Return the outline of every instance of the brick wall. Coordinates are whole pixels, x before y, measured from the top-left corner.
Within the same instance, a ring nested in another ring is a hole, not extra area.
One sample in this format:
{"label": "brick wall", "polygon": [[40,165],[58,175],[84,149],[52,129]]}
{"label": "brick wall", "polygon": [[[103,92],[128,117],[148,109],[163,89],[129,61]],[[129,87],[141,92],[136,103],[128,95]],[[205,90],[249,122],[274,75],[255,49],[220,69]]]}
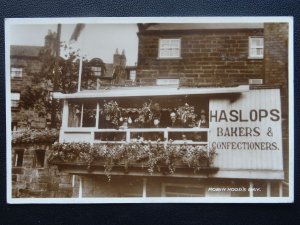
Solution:
{"label": "brick wall", "polygon": [[[243,84],[248,84],[248,79],[255,78],[264,78],[264,69],[263,60],[259,59],[248,59],[248,36],[263,36],[263,30],[259,29],[252,29],[250,30],[223,30],[197,31],[193,32],[165,34],[163,33],[156,34],[144,32],[139,33],[139,48],[137,74],[138,79],[147,84],[153,84],[156,78],[180,78],[183,85],[202,86],[228,85]],[[158,59],[158,48],[159,38],[181,38],[181,59]]]}
{"label": "brick wall", "polygon": [[[65,173],[59,172],[56,166],[49,166],[47,162],[48,157],[50,152],[50,146],[41,144],[37,145],[29,144],[15,144],[12,148],[12,198],[37,197],[73,197],[72,176]],[[20,149],[24,149],[24,153],[22,166],[18,167],[14,165],[15,157],[15,152]],[[40,167],[37,163],[35,152],[37,150],[45,150],[45,155],[44,166]]]}
{"label": "brick wall", "polygon": [[283,144],[284,156],[283,154],[284,164],[284,168],[286,180],[288,180],[289,156],[288,139],[289,135],[288,128],[288,23],[264,23],[264,44],[265,48],[264,52],[265,78],[266,84],[271,85],[278,85],[281,90],[281,108],[282,112]]}
{"label": "brick wall", "polygon": [[[264,79],[264,84],[269,87],[280,87],[281,91],[283,141],[284,159],[284,170],[287,179],[288,175],[289,156],[288,153],[288,108],[288,23],[264,23],[264,29],[237,30],[181,31],[141,31],[139,34],[139,51],[138,58],[137,77],[143,83],[153,85],[156,78],[180,78],[182,85],[196,86],[233,85],[248,84],[248,79]],[[181,59],[158,59],[159,38],[181,38]],[[248,36],[264,36],[264,59],[248,59]]]}

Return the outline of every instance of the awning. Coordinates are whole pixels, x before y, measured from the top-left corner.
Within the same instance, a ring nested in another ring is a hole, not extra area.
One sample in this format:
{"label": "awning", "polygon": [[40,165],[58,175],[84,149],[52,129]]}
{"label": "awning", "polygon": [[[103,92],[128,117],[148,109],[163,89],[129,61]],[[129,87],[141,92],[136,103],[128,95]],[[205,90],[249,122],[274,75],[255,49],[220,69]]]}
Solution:
{"label": "awning", "polygon": [[234,93],[238,93],[245,92],[249,91],[249,85],[242,85],[234,87],[213,87],[189,88],[167,87],[160,86],[126,87],[113,87],[105,89],[95,90],[89,90],[81,91],[76,93],[68,94],[58,93],[54,93],[53,96],[56,99],[82,99],[101,98],[118,97],[149,96],[165,96],[188,95],[211,94],[217,94]]}

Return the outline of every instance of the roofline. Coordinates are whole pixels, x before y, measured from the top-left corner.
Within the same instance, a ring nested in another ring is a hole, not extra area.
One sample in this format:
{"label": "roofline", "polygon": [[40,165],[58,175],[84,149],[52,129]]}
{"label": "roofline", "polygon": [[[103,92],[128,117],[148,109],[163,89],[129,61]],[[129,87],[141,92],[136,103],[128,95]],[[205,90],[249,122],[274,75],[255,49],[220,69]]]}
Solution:
{"label": "roofline", "polygon": [[174,34],[186,34],[205,33],[220,32],[224,33],[240,31],[245,32],[256,30],[264,30],[264,23],[138,23],[138,35],[144,34],[145,35]]}
{"label": "roofline", "polygon": [[246,92],[250,90],[249,85],[241,85],[234,87],[200,88],[189,88],[167,87],[156,86],[146,87],[129,87],[109,89],[104,89],[92,91],[83,91],[75,93],[69,94],[58,93],[54,93],[53,97],[57,99],[87,99],[98,98],[121,97],[132,97],[141,96],[139,97],[148,96],[167,96],[186,95],[190,95],[213,94],[225,94]]}
{"label": "roofline", "polygon": [[29,56],[28,51],[26,53],[22,54],[18,53],[14,53],[13,48],[20,48],[24,49],[29,48],[34,48],[39,49],[40,52],[42,50],[44,46],[39,46],[23,45],[10,45],[10,57],[19,58],[39,58],[39,54],[35,55],[30,55]]}
{"label": "roofline", "polygon": [[165,35],[163,34],[170,35],[185,35],[202,34],[221,33],[234,33],[238,31],[240,32],[249,33],[253,33],[253,31],[257,31],[261,32],[265,29],[261,28],[254,28],[248,29],[244,28],[241,28],[237,29],[201,29],[181,30],[177,30],[179,29],[171,30],[148,30],[140,31],[136,34],[139,36],[140,35]]}

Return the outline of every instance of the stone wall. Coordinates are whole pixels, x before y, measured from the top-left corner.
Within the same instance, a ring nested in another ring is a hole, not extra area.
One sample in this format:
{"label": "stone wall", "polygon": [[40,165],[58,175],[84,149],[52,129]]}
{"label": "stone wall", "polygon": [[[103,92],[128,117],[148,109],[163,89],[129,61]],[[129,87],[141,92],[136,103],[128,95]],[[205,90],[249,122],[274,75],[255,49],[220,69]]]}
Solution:
{"label": "stone wall", "polygon": [[[71,175],[65,173],[59,172],[56,166],[52,166],[48,165],[47,160],[51,149],[50,145],[38,144],[14,144],[12,148],[12,197],[15,198],[34,197],[38,198],[40,197],[44,198],[57,197],[73,197],[73,188],[74,182],[72,185],[73,180]],[[18,166],[15,164],[16,156],[16,151],[20,151],[24,150],[24,152],[22,165]],[[39,162],[36,155],[36,150],[45,150],[44,164],[42,167]]]}
{"label": "stone wall", "polygon": [[[263,36],[263,29],[244,30],[219,30],[183,31],[173,32],[170,34],[167,32],[156,33],[144,32],[139,33],[139,48],[137,74],[138,79],[142,82],[148,84],[154,84],[156,78],[176,78],[180,79],[182,85],[195,86],[216,86],[229,85],[248,84],[248,79],[260,78],[264,78],[264,67],[262,59],[248,59],[248,41],[250,36]],[[159,38],[181,38],[181,59],[158,59]]]}
{"label": "stone wall", "polygon": [[[11,78],[11,91],[20,93],[21,97],[25,90],[27,86],[30,87],[34,86],[36,87],[42,85],[33,83],[33,73],[37,73],[40,71],[42,64],[40,60],[36,57],[12,57],[11,60],[11,67],[23,67],[22,78]],[[20,107],[18,108],[12,108],[12,121],[17,123],[18,128],[25,128],[29,125],[31,128],[42,129],[46,127],[46,117],[40,117],[39,112],[32,109],[24,109]]]}

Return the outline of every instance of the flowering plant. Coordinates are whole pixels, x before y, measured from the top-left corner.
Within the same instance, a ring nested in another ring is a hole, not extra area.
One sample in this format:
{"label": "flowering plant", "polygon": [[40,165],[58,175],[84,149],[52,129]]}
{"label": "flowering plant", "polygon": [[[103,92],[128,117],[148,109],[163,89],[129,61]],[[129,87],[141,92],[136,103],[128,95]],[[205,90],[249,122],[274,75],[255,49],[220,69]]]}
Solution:
{"label": "flowering plant", "polygon": [[[197,116],[197,114],[195,112],[194,106],[189,106],[186,102],[184,106],[179,106],[176,112],[178,116],[182,123],[186,124],[189,120],[190,123],[195,123],[195,119]],[[195,125],[190,125],[193,126]]]}
{"label": "flowering plant", "polygon": [[77,161],[88,164],[89,169],[92,164],[96,166],[98,161],[104,163],[105,173],[110,181],[111,177],[110,173],[115,165],[123,165],[126,170],[131,166],[138,164],[148,168],[148,172],[152,174],[155,170],[160,171],[162,167],[167,167],[170,174],[174,173],[178,164],[194,168],[195,173],[204,167],[210,167],[216,154],[215,149],[214,148],[210,149],[205,145],[196,145],[198,146],[184,144],[182,145],[176,145],[171,142],[165,143],[157,142],[154,144],[150,142],[123,144],[100,144],[92,146],[88,143],[54,143],[52,147],[53,151],[48,160],[51,163],[62,161],[63,162],[73,162]]}
{"label": "flowering plant", "polygon": [[103,108],[104,108],[103,112],[104,116],[107,121],[111,121],[113,124],[118,125],[118,121],[121,115],[121,109],[116,101],[111,100],[111,101],[107,103],[105,101]]}
{"label": "flowering plant", "polygon": [[12,142],[13,144],[28,143],[34,144],[37,143],[54,143],[58,138],[59,134],[58,130],[54,129],[48,130],[34,130],[30,129],[28,130],[24,130],[20,131],[12,132]]}
{"label": "flowering plant", "polygon": [[151,120],[152,120],[153,115],[152,106],[152,102],[150,99],[148,104],[148,102],[143,103],[143,104],[142,108],[138,109],[139,115],[134,122],[137,123],[143,123],[141,124],[147,123]]}

